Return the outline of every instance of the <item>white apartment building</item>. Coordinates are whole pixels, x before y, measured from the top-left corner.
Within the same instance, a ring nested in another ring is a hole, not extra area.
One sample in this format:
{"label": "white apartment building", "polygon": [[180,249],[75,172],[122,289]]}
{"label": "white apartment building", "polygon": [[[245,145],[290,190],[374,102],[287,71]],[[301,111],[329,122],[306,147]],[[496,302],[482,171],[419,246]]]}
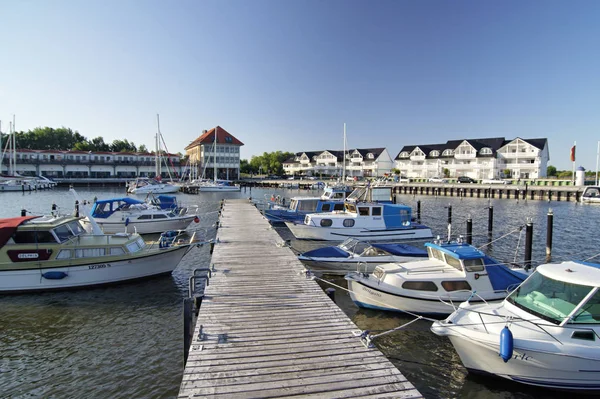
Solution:
{"label": "white apartment building", "polygon": [[395,167],[400,170],[402,175],[411,178],[427,178],[437,176],[442,177],[446,175],[450,177],[468,176],[474,179],[508,178],[521,179],[531,179],[545,177],[549,159],[549,152],[547,139],[528,139],[516,138],[512,140],[507,140],[501,136],[495,138],[452,140],[442,144],[431,144],[404,146],[395,158]]}
{"label": "white apartment building", "polygon": [[[322,174],[332,176],[342,176],[344,167],[344,151],[322,150],[321,151],[301,152],[295,154],[295,156],[283,162],[283,169],[287,175],[294,175],[317,176]],[[383,148],[372,148],[368,149],[351,149],[346,151],[345,164],[345,176],[376,177],[391,173],[394,163],[387,149]]]}
{"label": "white apartment building", "polygon": [[[217,172],[217,179],[232,180],[239,179],[240,169],[240,147],[244,145],[241,141],[236,138],[221,127],[218,126],[209,130],[204,130],[201,136],[185,147],[186,153],[189,157],[189,163],[192,170],[191,175],[192,179],[199,178],[213,179],[215,168]],[[217,131],[215,143],[215,130]]]}
{"label": "white apartment building", "polygon": [[[16,151],[16,173],[25,176],[44,176],[52,178],[122,178],[155,177],[155,155],[150,153],[106,152],[67,151],[55,150],[32,150],[22,149]],[[163,154],[161,157],[163,178],[168,178],[170,173],[173,178],[181,176],[182,170],[180,156],[176,154]],[[9,155],[7,152],[0,163],[0,173],[8,174]]]}

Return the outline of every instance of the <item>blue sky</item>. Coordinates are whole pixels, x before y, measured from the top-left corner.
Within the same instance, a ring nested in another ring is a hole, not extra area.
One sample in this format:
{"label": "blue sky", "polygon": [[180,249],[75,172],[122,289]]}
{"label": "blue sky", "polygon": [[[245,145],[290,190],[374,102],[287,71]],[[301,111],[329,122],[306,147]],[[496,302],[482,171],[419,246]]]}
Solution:
{"label": "blue sky", "polygon": [[243,142],[242,158],[278,150],[293,152],[342,148],[343,123],[347,123],[347,142],[350,147],[386,147],[394,157],[403,145],[437,143],[452,139],[502,136],[549,139],[550,164],[570,171],[569,148],[577,141],[577,164],[595,171],[597,147],[600,136],[600,1],[380,1],[303,1],[297,0],[145,1],[0,1],[0,51],[0,115],[4,129],[14,113],[18,131],[41,126],[69,126],[87,137],[103,136],[106,141],[125,138],[152,147],[157,113],[161,116],[161,128],[170,152],[181,151],[204,130],[219,124]]}

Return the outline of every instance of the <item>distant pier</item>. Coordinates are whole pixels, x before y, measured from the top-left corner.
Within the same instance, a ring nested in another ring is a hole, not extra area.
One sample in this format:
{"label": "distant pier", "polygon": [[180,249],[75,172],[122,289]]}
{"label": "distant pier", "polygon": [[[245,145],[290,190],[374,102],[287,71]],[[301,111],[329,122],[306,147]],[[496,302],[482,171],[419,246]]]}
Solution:
{"label": "distant pier", "polygon": [[217,237],[219,241],[214,247],[211,265],[214,269],[200,306],[178,398],[267,398],[284,397],[329,398],[369,397],[422,398],[421,394],[413,386],[379,350],[365,347],[355,333],[358,329],[352,322],[324,292],[315,281],[305,276],[303,266],[289,248],[277,244],[283,242],[278,234],[249,200],[226,200],[220,215]]}

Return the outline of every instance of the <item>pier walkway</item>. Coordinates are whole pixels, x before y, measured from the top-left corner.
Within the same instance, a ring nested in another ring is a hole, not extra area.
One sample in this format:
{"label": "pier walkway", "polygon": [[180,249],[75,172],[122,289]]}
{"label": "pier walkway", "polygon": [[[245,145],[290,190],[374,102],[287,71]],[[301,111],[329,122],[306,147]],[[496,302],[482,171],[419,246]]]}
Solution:
{"label": "pier walkway", "polygon": [[366,348],[352,332],[359,329],[329,298],[314,280],[307,279],[302,272],[304,268],[289,248],[277,245],[283,241],[249,200],[226,200],[223,207],[217,236],[220,242],[215,245],[212,260],[215,269],[201,305],[178,398],[419,398],[423,397],[379,350]]}

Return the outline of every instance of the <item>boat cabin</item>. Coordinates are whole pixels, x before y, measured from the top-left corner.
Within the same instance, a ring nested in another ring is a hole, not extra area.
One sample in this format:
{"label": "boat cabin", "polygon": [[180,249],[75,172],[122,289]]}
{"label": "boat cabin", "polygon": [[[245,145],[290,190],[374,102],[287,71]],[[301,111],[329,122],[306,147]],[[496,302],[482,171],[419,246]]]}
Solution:
{"label": "boat cabin", "polygon": [[106,200],[97,200],[92,207],[91,213],[93,218],[107,218],[111,216],[114,212],[119,211],[124,211],[136,209],[142,209],[146,208],[146,204],[142,201],[127,197],[122,198],[118,198]]}

